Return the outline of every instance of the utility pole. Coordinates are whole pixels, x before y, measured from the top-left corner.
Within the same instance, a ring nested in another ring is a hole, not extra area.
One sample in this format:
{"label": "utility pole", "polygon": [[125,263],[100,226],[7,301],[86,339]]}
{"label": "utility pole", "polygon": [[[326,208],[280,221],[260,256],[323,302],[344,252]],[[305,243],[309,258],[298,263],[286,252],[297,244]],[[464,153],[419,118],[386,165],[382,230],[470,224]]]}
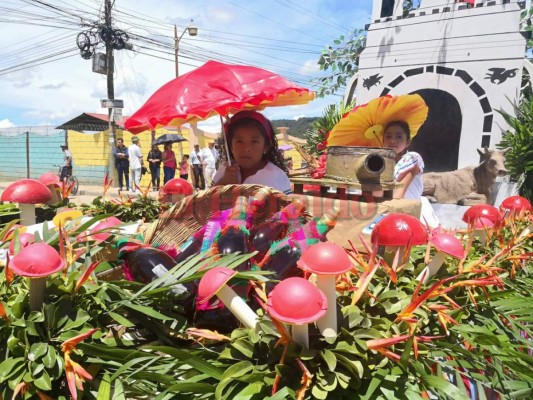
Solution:
{"label": "utility pole", "polygon": [[[112,43],[108,41],[105,43],[106,49],[107,80],[107,98],[110,100],[114,100],[114,65],[113,48]],[[112,108],[108,108],[108,117],[109,125],[110,141],[113,146],[116,144],[116,124],[114,120],[112,120]],[[111,0],[105,0],[105,25],[111,32],[112,28],[112,19],[111,15],[112,5]]]}

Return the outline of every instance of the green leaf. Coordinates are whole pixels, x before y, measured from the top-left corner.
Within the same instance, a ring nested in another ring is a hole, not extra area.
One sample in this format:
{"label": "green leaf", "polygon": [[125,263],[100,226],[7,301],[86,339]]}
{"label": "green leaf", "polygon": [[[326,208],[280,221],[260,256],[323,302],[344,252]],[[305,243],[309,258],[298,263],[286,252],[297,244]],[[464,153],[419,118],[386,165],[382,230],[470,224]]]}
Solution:
{"label": "green leaf", "polygon": [[252,358],[254,353],[254,349],[252,344],[251,343],[244,339],[239,339],[232,343],[232,347],[233,347],[243,354],[245,356],[249,358]]}
{"label": "green leaf", "polygon": [[112,395],[113,400],[127,400],[127,399],[125,395],[124,390],[121,379],[116,379],[115,382],[114,386],[113,397]]}
{"label": "green leaf", "polygon": [[233,400],[251,400],[254,396],[255,395],[260,394],[264,386],[264,383],[260,382],[253,382],[247,386],[233,397]]}
{"label": "green leaf", "polygon": [[44,366],[49,369],[53,367],[56,363],[56,357],[57,355],[55,349],[51,346],[50,345],[46,354],[43,358],[42,361]]}
{"label": "green leaf", "polygon": [[110,312],[112,311],[108,312],[109,316],[115,320],[118,323],[126,327],[133,327],[136,325],[130,321],[126,318],[114,312]]}
{"label": "green leaf", "polygon": [[9,357],[0,364],[0,383],[13,376],[19,372],[23,368],[25,364],[24,362],[24,358],[18,357],[20,358],[13,358]]}
{"label": "green leaf", "polygon": [[108,373],[105,373],[100,383],[98,390],[97,399],[95,400],[110,400],[111,398],[111,384],[110,377]]}
{"label": "green leaf", "polygon": [[332,351],[328,350],[324,350],[326,351],[320,353],[321,357],[323,358],[327,365],[329,370],[331,371],[335,371],[337,363],[337,359]]}
{"label": "green leaf", "polygon": [[48,344],[44,343],[34,343],[31,347],[29,352],[28,357],[34,361],[38,360],[41,357],[47,353],[48,349]]}
{"label": "green leaf", "polygon": [[42,389],[40,390],[48,391],[52,389],[50,377],[46,371],[43,371],[43,372],[40,377],[36,378],[33,382],[37,388]]}
{"label": "green leaf", "polygon": [[169,355],[179,360],[184,364],[189,365],[195,369],[215,379],[220,380],[223,374],[223,373],[220,369],[213,366],[211,362],[206,361],[188,351],[181,350],[176,348],[165,346],[149,346],[148,349],[158,352],[164,353]]}
{"label": "green leaf", "polygon": [[427,385],[427,389],[431,391],[432,390],[436,389],[444,393],[451,398],[455,400],[469,400],[469,397],[457,387],[451,383],[442,378],[436,376],[428,375],[423,375],[421,378],[423,382]]}
{"label": "green leaf", "polygon": [[246,374],[254,368],[252,363],[248,361],[241,361],[231,366],[225,371],[222,376],[222,380],[229,379],[235,379],[240,377]]}
{"label": "green leaf", "polygon": [[166,316],[153,309],[149,307],[135,304],[131,304],[127,303],[124,306],[139,312],[150,317],[155,318],[161,320],[168,320],[172,318],[167,316]]}

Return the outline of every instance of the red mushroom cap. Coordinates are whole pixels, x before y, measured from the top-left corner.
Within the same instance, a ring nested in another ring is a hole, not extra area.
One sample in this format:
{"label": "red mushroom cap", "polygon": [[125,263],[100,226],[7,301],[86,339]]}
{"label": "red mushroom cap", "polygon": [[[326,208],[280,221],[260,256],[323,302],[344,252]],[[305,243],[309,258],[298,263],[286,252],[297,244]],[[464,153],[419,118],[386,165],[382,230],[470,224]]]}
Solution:
{"label": "red mushroom cap", "polygon": [[499,210],[495,206],[484,204],[471,206],[465,213],[462,218],[463,221],[470,225],[474,224],[476,219],[482,218],[490,220],[492,224],[491,226],[499,224],[502,220],[502,216]]}
{"label": "red mushroom cap", "polygon": [[[23,233],[19,235],[20,249],[24,248],[30,244],[35,242],[35,235],[31,233]],[[15,251],[15,238],[14,238],[10,241],[9,250],[9,255],[13,255]]]}
{"label": "red mushroom cap", "polygon": [[461,241],[453,235],[448,233],[436,233],[431,236],[429,241],[438,251],[443,252],[453,257],[460,259],[464,257],[464,250]]}
{"label": "red mushroom cap", "polygon": [[528,211],[532,211],[532,206],[530,202],[525,198],[521,196],[512,196],[503,200],[500,208],[503,210],[508,210],[514,212],[518,212],[522,210]]}
{"label": "red mushroom cap", "polygon": [[56,174],[52,173],[48,172],[50,173],[45,173],[40,176],[38,180],[46,186],[53,185],[59,185],[60,181],[58,176]]}
{"label": "red mushroom cap", "polygon": [[418,245],[427,243],[428,238],[428,234],[426,229],[419,219],[410,215],[401,213],[393,213],[386,216],[378,222],[372,231],[371,242],[381,246],[395,246]]}
{"label": "red mushroom cap", "polygon": [[52,193],[44,184],[37,180],[31,179],[22,179],[13,183],[6,188],[2,194],[0,200],[17,203],[26,204],[47,203],[52,197]]}
{"label": "red mushroom cap", "polygon": [[33,278],[45,277],[53,274],[63,269],[64,263],[59,254],[53,247],[45,243],[40,242],[31,244],[24,248],[15,256],[11,260],[9,265],[15,273],[21,276]]}
{"label": "red mushroom cap", "polygon": [[303,252],[301,257],[297,262],[298,267],[306,271],[320,275],[339,275],[347,272],[354,267],[353,266],[347,254],[342,247],[330,242],[320,242],[310,246]]}
{"label": "red mushroom cap", "polygon": [[217,266],[207,271],[203,276],[200,281],[197,292],[197,303],[202,304],[206,302],[214,296],[215,294],[238,272],[227,267]]}
{"label": "red mushroom cap", "polygon": [[99,232],[105,229],[113,228],[122,224],[122,221],[115,217],[109,217],[99,223],[92,228],[89,233],[92,238],[99,241],[104,241],[108,239],[111,233],[107,232],[95,233],[92,232]]}
{"label": "red mushroom cap", "polygon": [[479,217],[474,219],[472,223],[470,225],[476,230],[483,230],[494,227],[496,225],[495,224],[491,219],[483,217]]}
{"label": "red mushroom cap", "polygon": [[163,193],[167,194],[171,194],[192,195],[193,193],[193,189],[192,185],[188,181],[181,178],[173,178],[166,183],[163,188]]}
{"label": "red mushroom cap", "polygon": [[295,324],[306,324],[317,320],[325,314],[328,306],[326,297],[322,291],[304,278],[296,277],[292,277],[283,280],[276,285],[268,297],[267,305],[269,314],[280,321]]}

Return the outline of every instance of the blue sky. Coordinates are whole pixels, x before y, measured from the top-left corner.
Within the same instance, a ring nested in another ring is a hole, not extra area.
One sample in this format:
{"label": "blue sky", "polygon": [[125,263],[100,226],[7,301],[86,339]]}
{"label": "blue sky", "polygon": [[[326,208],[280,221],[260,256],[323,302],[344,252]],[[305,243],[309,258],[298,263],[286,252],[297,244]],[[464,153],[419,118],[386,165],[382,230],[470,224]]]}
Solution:
{"label": "blue sky", "polygon": [[[115,97],[123,99],[125,104],[124,114],[130,114],[139,108],[155,90],[174,77],[174,60],[172,47],[173,25],[177,25],[180,34],[192,18],[199,31],[195,38],[185,34],[180,42],[180,75],[213,58],[227,63],[236,62],[262,67],[274,71],[303,86],[310,87],[309,78],[321,75],[316,64],[321,50],[342,34],[346,34],[370,22],[371,0],[351,1],[325,0],[265,0],[261,1],[219,0],[186,1],[180,0],[116,0],[114,11],[116,26],[135,38],[133,51],[125,50],[115,52]],[[20,0],[4,0],[0,7],[0,127],[59,124],[84,112],[105,112],[100,106],[100,99],[107,97],[105,76],[91,72],[91,61],[82,60],[76,47],[76,35],[88,29],[89,24],[98,22],[103,9],[103,0],[45,0],[39,3]],[[340,101],[340,96],[316,100],[306,106],[271,108],[264,113],[271,118],[296,118],[300,116],[319,116],[326,105]],[[218,130],[218,121],[207,121],[202,127],[209,130]]]}

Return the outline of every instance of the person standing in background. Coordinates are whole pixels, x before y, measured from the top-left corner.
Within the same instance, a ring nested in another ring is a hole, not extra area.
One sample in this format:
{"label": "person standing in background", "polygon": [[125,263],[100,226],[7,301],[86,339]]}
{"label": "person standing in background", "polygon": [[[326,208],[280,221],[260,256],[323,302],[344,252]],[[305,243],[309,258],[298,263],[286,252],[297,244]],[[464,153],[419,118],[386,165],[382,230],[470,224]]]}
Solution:
{"label": "person standing in background", "polygon": [[161,163],[163,159],[163,153],[161,152],[156,144],[152,144],[152,148],[148,154],[147,159],[149,165],[151,176],[151,180],[152,186],[154,191],[158,191],[160,187],[160,169]]}
{"label": "person standing in background", "polygon": [[203,173],[202,162],[199,146],[200,145],[196,144],[193,151],[191,151],[190,156],[190,163],[193,167],[194,181],[193,183],[196,190],[205,190],[205,182]]}
{"label": "person standing in background", "polygon": [[132,137],[132,144],[128,148],[128,152],[130,164],[131,178],[132,188],[131,192],[140,193],[139,189],[137,189],[140,185],[142,167],[144,164],[142,153],[140,147],[140,142],[138,137]]}
{"label": "person standing in background", "polygon": [[177,165],[175,154],[172,149],[172,144],[167,142],[164,146],[164,150],[162,155],[164,176],[164,184],[175,177],[175,173]]}
{"label": "person standing in background", "polygon": [[68,177],[72,175],[73,166],[73,160],[71,152],[68,150],[68,146],[66,145],[62,145],[60,146],[64,154],[64,163],[61,169],[61,171],[60,180],[63,181]]}
{"label": "person standing in background", "polygon": [[182,160],[180,163],[180,178],[186,180],[188,180],[189,170],[189,164],[188,159],[189,161],[189,155],[184,155],[182,156]]}
{"label": "person standing in background", "polygon": [[113,155],[115,160],[115,165],[118,173],[119,191],[123,191],[123,185],[125,179],[126,189],[128,191],[130,190],[129,179],[129,159],[128,148],[125,146],[122,138],[117,138],[117,145],[113,151]]}
{"label": "person standing in background", "polygon": [[210,142],[207,148],[202,149],[200,153],[201,155],[205,184],[209,187],[211,186],[213,177],[214,177],[216,170],[216,157],[214,151],[216,151],[214,148],[214,142]]}

